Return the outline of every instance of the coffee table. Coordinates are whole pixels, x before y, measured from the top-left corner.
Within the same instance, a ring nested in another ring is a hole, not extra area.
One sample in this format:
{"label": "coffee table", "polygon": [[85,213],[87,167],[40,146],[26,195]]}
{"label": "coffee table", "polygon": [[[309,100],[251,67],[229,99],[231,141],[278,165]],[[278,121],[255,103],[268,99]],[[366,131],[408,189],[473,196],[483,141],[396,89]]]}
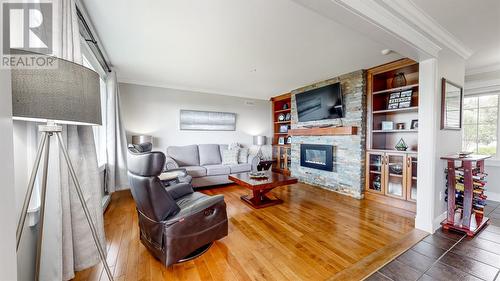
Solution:
{"label": "coffee table", "polygon": [[245,187],[252,190],[252,198],[251,195],[245,195],[241,196],[242,200],[251,206],[255,208],[263,208],[274,205],[279,204],[283,202],[282,200],[276,197],[272,199],[266,196],[266,194],[273,189],[280,186],[293,184],[297,183],[297,179],[292,177],[285,176],[285,175],[269,171],[265,173],[269,176],[264,179],[254,179],[249,176],[249,173],[232,174],[228,176],[229,180],[230,180],[241,186]]}

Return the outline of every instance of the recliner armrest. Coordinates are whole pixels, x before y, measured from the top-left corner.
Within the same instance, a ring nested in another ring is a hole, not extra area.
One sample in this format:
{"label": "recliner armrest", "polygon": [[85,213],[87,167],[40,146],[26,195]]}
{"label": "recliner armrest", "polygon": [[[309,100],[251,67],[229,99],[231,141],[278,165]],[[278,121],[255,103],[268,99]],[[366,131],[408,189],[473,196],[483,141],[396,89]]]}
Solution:
{"label": "recliner armrest", "polygon": [[[198,192],[195,192],[191,194],[181,198],[177,201],[180,206],[181,210],[176,214],[165,221],[165,225],[168,226],[180,221],[181,221],[185,218],[198,213],[215,205],[219,203],[224,202],[224,195],[215,195],[211,196],[205,195]],[[181,200],[185,200],[184,202],[180,203]]]}
{"label": "recliner armrest", "polygon": [[171,195],[174,200],[176,200],[186,195],[193,193],[194,191],[191,185],[192,184],[184,183],[178,183],[178,184],[167,186],[165,188],[170,195]]}

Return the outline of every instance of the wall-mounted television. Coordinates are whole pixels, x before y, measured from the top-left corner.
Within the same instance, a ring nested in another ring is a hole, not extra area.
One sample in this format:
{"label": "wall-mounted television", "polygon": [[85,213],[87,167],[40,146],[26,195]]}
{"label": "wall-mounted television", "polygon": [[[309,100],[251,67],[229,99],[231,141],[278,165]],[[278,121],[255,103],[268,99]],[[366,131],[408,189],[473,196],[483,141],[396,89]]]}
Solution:
{"label": "wall-mounted television", "polygon": [[314,121],[328,119],[335,119],[344,117],[343,100],[340,82],[335,83],[298,94],[295,96],[298,115],[298,121],[301,122]]}

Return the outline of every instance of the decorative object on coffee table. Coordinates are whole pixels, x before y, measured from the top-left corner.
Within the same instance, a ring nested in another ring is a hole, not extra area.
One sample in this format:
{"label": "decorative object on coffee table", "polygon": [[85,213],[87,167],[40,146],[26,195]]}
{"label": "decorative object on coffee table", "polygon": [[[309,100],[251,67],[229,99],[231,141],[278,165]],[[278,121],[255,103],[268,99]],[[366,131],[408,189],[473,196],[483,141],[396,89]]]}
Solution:
{"label": "decorative object on coffee table", "polygon": [[404,72],[400,72],[396,74],[395,74],[393,79],[392,82],[392,87],[394,88],[406,86],[407,82]]}
{"label": "decorative object on coffee table", "polygon": [[270,169],[272,165],[273,161],[267,160],[261,160],[257,166],[257,170],[260,171],[266,171]]}
{"label": "decorative object on coffee table", "polygon": [[406,143],[403,139],[402,137],[398,142],[395,147],[397,149],[395,150],[401,151],[405,151],[409,148],[408,147]]}
{"label": "decorative object on coffee table", "polygon": [[297,183],[297,179],[292,177],[287,176],[282,174],[266,171],[267,178],[263,179],[252,179],[248,173],[233,174],[228,176],[229,180],[230,180],[241,186],[245,187],[252,190],[252,195],[245,195],[241,196],[242,200],[251,206],[255,208],[262,208],[282,203],[283,201],[277,197],[273,198],[268,197],[267,194],[273,189],[280,186],[289,185]]}

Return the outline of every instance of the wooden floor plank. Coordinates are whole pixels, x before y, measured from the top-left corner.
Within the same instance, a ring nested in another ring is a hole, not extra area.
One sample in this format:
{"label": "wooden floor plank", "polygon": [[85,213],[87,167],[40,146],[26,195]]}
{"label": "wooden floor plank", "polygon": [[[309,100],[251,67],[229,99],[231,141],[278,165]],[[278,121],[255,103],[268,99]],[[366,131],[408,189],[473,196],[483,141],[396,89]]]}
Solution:
{"label": "wooden floor plank", "polygon": [[[176,281],[191,280],[325,280],[334,276],[344,276],[351,271],[355,271],[350,277],[366,276],[402,252],[402,248],[411,246],[422,234],[414,229],[414,221],[413,214],[368,200],[358,200],[329,191],[299,183],[294,185],[276,188],[273,193],[284,200],[283,204],[257,210],[250,207],[239,199],[249,191],[236,185],[230,185],[201,191],[207,194],[224,194],[226,203],[229,221],[229,235],[217,242],[202,256],[194,260],[169,267],[165,267],[149,253],[140,241],[137,215],[134,202],[129,191],[114,192],[109,208],[105,214],[105,227],[108,246],[108,259],[117,280],[172,280]],[[97,266],[77,273],[74,280],[105,280],[102,265]]]}

